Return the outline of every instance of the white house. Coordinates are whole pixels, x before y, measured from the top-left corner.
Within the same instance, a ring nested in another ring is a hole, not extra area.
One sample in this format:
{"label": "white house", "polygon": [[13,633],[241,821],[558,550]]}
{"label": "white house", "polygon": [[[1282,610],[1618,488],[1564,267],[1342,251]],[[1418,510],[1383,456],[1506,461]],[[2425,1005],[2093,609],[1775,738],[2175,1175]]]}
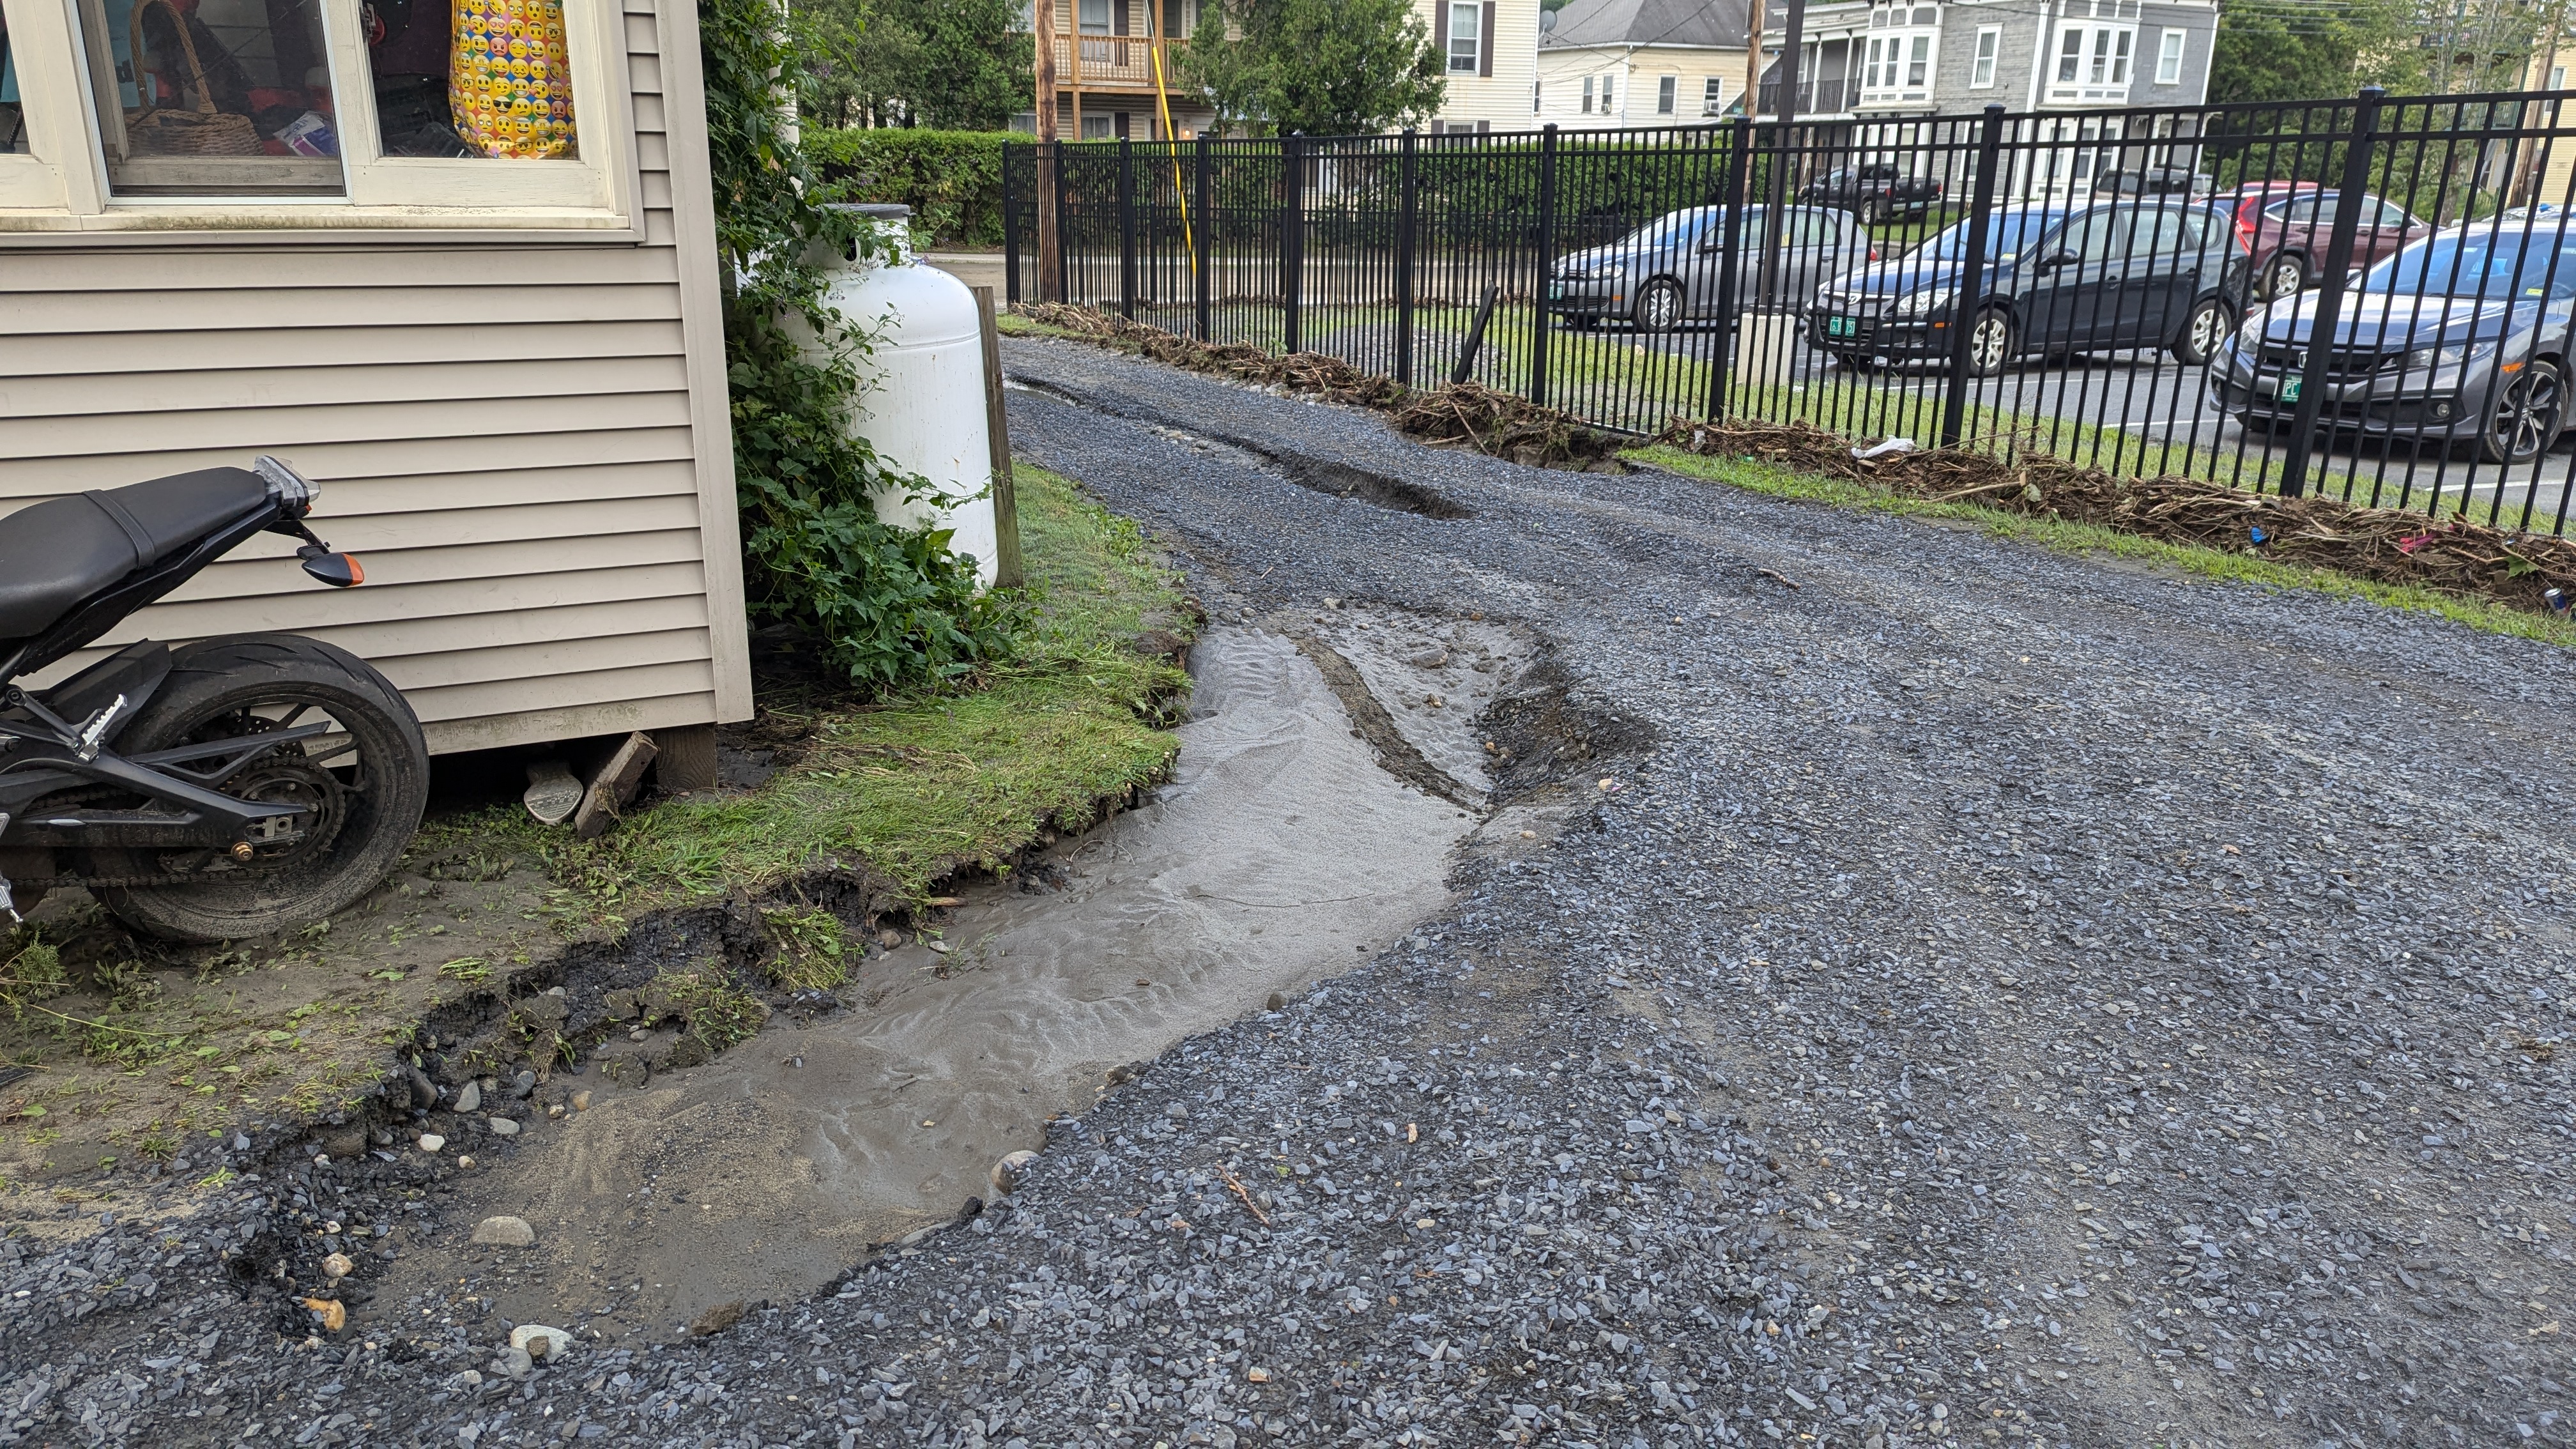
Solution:
{"label": "white house", "polygon": [[1572,129],[1691,124],[1714,119],[1741,95],[1746,71],[1747,5],[1744,0],[1572,0],[1544,25],[1539,37],[1534,119]]}

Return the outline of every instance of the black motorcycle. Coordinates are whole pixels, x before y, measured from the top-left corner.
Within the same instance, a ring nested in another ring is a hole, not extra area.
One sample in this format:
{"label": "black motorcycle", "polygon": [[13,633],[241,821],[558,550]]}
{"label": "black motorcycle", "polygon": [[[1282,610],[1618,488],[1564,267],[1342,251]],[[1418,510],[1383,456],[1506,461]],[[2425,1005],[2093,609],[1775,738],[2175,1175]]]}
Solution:
{"label": "black motorcycle", "polygon": [[331,644],[286,633],[218,637],[175,648],[149,641],[124,646],[41,691],[16,683],[79,651],[260,532],[295,537],[305,573],[337,588],[363,582],[358,560],[332,550],[305,525],[317,488],[277,459],[262,456],[251,470],[218,467],[37,504],[0,519],[0,928],[50,886],[83,885],[133,929],[186,941],[256,938],[321,919],[354,903],[388,875],[422,816],[427,790],[427,751],[419,722],[399,692],[366,662]]}

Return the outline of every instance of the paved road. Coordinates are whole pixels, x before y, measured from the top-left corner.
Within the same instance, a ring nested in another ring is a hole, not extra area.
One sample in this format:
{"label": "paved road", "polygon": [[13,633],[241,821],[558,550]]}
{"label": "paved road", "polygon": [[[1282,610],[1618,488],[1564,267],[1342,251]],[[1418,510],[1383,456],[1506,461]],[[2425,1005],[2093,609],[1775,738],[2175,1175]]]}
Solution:
{"label": "paved road", "polygon": [[[0,1243],[0,1441],[947,1446],[1467,1446],[2476,1445],[2571,1442],[2571,1062],[2576,684],[2560,651],[2352,602],[2209,583],[1912,521],[1748,496],[1664,475],[1562,475],[1408,444],[1374,417],[1162,370],[1069,343],[1010,345],[1020,447],[1174,541],[1224,626],[1328,635],[1351,608],[1530,628],[1541,655],[1480,722],[1499,783],[1480,845],[1457,857],[1452,905],[1349,974],[1177,1048],[1053,1135],[1026,1188],[964,1226],[882,1258],[822,1300],[757,1307],[733,1330],[643,1353],[592,1343],[520,1380],[495,1372],[469,1283],[397,1307],[422,1327],[322,1351],[277,1340],[276,1236],[226,1274],[202,1248],[234,1216],[316,1247],[262,1197],[222,1198],[187,1231]],[[283,1162],[249,1193],[310,1193],[316,1216],[382,1212],[337,1166]]]}

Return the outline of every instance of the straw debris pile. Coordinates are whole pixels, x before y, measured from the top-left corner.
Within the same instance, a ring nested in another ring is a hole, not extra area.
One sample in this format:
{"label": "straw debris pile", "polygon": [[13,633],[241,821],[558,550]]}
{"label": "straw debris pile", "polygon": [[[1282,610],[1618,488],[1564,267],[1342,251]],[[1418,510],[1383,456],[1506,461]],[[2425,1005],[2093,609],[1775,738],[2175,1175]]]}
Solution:
{"label": "straw debris pile", "polygon": [[1369,373],[1338,357],[1310,352],[1278,355],[1247,343],[1205,343],[1114,315],[1056,303],[1023,304],[1013,310],[1035,322],[1165,363],[1258,385],[1388,412],[1401,432],[1432,445],[1464,447],[1531,466],[1579,469],[1609,460],[1630,441],[1587,427],[1566,414],[1472,382],[1415,390]]}
{"label": "straw debris pile", "polygon": [[2333,570],[2380,582],[2481,597],[2533,611],[2550,610],[2549,589],[2576,598],[2576,542],[2389,509],[2364,508],[2326,497],[2284,498],[2183,477],[2124,478],[2031,453],[2009,461],[1971,447],[1856,457],[1850,441],[1806,423],[1675,421],[1655,441],[1695,454],[1744,457],[1872,486],[1926,501],[1964,503],[2100,526],[2128,533]]}

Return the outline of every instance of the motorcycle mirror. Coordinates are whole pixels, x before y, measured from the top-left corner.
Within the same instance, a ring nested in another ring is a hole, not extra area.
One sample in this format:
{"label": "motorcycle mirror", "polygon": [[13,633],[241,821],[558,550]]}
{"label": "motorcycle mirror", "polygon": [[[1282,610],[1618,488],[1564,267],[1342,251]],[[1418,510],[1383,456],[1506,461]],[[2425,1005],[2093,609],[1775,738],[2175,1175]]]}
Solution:
{"label": "motorcycle mirror", "polygon": [[315,580],[337,588],[354,587],[364,582],[364,570],[358,559],[346,553],[329,552],[307,546],[297,551],[304,571]]}

